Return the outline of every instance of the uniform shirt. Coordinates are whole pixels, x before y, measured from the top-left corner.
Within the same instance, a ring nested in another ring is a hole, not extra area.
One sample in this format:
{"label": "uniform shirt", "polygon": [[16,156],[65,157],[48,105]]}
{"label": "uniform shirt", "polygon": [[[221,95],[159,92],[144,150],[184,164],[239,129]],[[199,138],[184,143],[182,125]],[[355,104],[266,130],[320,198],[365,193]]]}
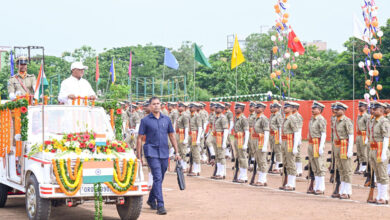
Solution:
{"label": "uniform shirt", "polygon": [[139,124],[141,120],[139,116],[136,112],[135,112],[131,113],[131,114],[129,118],[129,126],[132,130],[133,129],[135,128],[137,124]]}
{"label": "uniform shirt", "polygon": [[164,107],[161,111],[161,113],[162,113],[167,116],[169,115],[168,110],[165,108]]}
{"label": "uniform shirt", "polygon": [[254,128],[254,126],[256,119],[256,113],[254,112],[252,113],[251,113],[248,119],[248,123],[250,128]]}
{"label": "uniform shirt", "polygon": [[390,122],[390,114],[388,114],[384,116],[387,118]]}
{"label": "uniform shirt", "polygon": [[337,117],[334,115],[332,115],[331,120],[331,139],[333,142],[334,138],[334,133],[335,125]]}
{"label": "uniform shirt", "polygon": [[277,131],[282,127],[283,119],[283,118],[280,112],[278,111],[275,113],[271,114],[270,121],[270,129],[273,131]]}
{"label": "uniform shirt", "polygon": [[296,118],[296,121],[298,129],[302,129],[303,125],[303,118],[299,112],[297,110],[297,112],[293,114]]}
{"label": "uniform shirt", "polygon": [[71,104],[72,100],[68,100],[68,96],[74,94],[77,98],[78,96],[83,97],[88,96],[86,97],[95,96],[96,98],[96,95],[88,81],[82,78],[80,80],[72,76],[70,76],[70,77],[64,80],[61,84],[61,88],[58,96],[58,100],[66,104]]}
{"label": "uniform shirt", "polygon": [[227,110],[225,115],[226,115],[228,121],[230,124],[230,121],[233,121],[233,113],[229,110]]}
{"label": "uniform shirt", "polygon": [[226,116],[222,114],[217,115],[216,113],[213,123],[213,131],[218,132],[223,132],[224,130],[229,128],[229,123]]}
{"label": "uniform shirt", "polygon": [[[34,95],[34,91],[36,84],[36,79],[35,75],[26,73],[26,75],[23,79],[20,75],[20,74],[15,75],[9,79],[7,87],[8,91],[8,94],[14,94],[18,93],[18,95],[26,95],[28,92],[30,95]],[[24,86],[21,85],[19,81],[20,80]],[[25,87],[27,90],[27,91],[23,88]]]}
{"label": "uniform shirt", "polygon": [[372,130],[371,142],[383,142],[383,138],[387,137],[387,138],[389,137],[390,127],[390,122],[386,117],[382,116],[381,117],[374,119],[373,123]]}
{"label": "uniform shirt", "polygon": [[145,157],[159,158],[166,159],[169,157],[168,134],[174,132],[171,121],[166,115],[160,114],[159,120],[151,113],[141,120],[139,131],[139,135],[145,135],[146,139],[145,143],[143,147],[145,155]]}
{"label": "uniform shirt", "polygon": [[322,115],[318,115],[316,116],[312,116],[310,121],[309,124],[309,137],[312,138],[320,138],[322,133],[326,133],[326,127],[327,123],[325,119]]}
{"label": "uniform shirt", "polygon": [[283,134],[292,134],[296,132],[298,132],[299,129],[298,128],[296,120],[296,116],[295,118],[291,113],[287,115],[286,115],[283,122],[282,129]]}
{"label": "uniform shirt", "polygon": [[182,129],[189,128],[189,119],[188,115],[184,112],[180,113],[179,112],[179,116],[176,122],[176,129],[177,127],[176,131],[178,131],[178,129]]}
{"label": "uniform shirt", "polygon": [[360,131],[366,131],[367,129],[367,124],[370,117],[370,115],[365,112],[363,114],[359,114],[357,117],[357,130]]}
{"label": "uniform shirt", "polygon": [[144,118],[144,112],[140,109],[139,108],[136,112],[141,120],[142,119]]}
{"label": "uniform shirt", "polygon": [[256,120],[254,125],[254,129],[256,133],[260,134],[264,134],[265,131],[269,131],[270,126],[269,123],[269,119],[263,114],[257,115],[257,113],[255,118]]}
{"label": "uniform shirt", "polygon": [[216,112],[212,112],[209,114],[209,118],[208,118],[210,126],[211,129],[209,130],[214,130],[213,125],[214,127],[214,122],[216,114],[214,113]]}
{"label": "uniform shirt", "polygon": [[176,109],[172,109],[170,113],[169,111],[169,117],[171,120],[172,124],[175,124],[179,115],[178,111]]}
{"label": "uniform shirt", "polygon": [[202,121],[200,115],[197,113],[195,112],[191,114],[190,119],[190,130],[193,131],[198,131],[198,128],[201,127],[202,127]]}
{"label": "uniform shirt", "polygon": [[344,140],[349,138],[349,135],[353,135],[353,124],[351,120],[352,119],[350,119],[344,115],[339,118],[336,119],[335,125],[334,136],[335,140]]}
{"label": "uniform shirt", "polygon": [[243,113],[242,114],[236,115],[236,117],[234,119],[234,130],[236,133],[241,132],[248,131],[249,129],[249,124],[247,119]]}
{"label": "uniform shirt", "polygon": [[200,110],[199,114],[201,118],[202,122],[202,126],[207,122],[208,118],[208,114],[206,110],[202,109],[203,110]]}

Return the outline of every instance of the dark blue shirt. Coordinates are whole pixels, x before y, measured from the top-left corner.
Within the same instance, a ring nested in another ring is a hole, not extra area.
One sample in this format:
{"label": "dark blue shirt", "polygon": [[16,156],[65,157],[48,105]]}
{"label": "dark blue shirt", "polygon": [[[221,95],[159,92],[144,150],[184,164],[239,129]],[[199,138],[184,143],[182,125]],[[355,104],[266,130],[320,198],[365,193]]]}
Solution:
{"label": "dark blue shirt", "polygon": [[160,113],[159,120],[151,113],[145,117],[141,121],[139,131],[139,135],[146,135],[146,141],[143,147],[144,151],[145,157],[161,158],[165,159],[169,157],[168,136],[168,133],[174,133],[173,127],[171,121],[169,117]]}

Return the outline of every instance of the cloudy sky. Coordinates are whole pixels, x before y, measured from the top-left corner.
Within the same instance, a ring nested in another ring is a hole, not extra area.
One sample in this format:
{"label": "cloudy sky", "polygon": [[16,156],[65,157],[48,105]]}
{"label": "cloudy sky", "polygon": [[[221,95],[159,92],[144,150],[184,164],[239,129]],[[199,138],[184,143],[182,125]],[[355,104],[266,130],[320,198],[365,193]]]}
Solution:
{"label": "cloudy sky", "polygon": [[[48,0],[21,0],[15,1],[1,0],[0,26],[1,30],[0,46],[20,46],[35,45],[44,46],[48,54],[59,55],[64,51],[71,51],[83,45],[89,45],[101,52],[104,48],[108,48],[151,43],[155,45],[161,45],[177,49],[183,41],[189,40],[203,46],[204,52],[208,55],[226,48],[226,41],[227,35],[238,34],[239,38],[245,38],[248,34],[268,30],[275,22],[275,15],[273,5],[278,1],[274,0],[141,0],[68,0],[64,1]],[[361,11],[362,0],[289,0],[289,21],[299,38],[305,41],[321,40],[328,42],[328,48],[342,51],[344,42],[352,35],[352,19],[355,12],[362,20]],[[390,16],[390,0],[376,0],[379,10],[379,21],[382,26]]]}

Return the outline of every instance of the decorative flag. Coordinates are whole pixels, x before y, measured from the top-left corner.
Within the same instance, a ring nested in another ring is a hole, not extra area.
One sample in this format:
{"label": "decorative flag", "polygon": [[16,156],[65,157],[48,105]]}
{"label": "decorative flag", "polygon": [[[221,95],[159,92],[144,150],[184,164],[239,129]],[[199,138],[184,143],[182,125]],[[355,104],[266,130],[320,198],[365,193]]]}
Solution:
{"label": "decorative flag", "polygon": [[211,68],[211,66],[207,59],[204,55],[203,53],[196,43],[195,44],[195,60],[199,62],[201,64],[210,68]]}
{"label": "decorative flag", "polygon": [[43,62],[42,61],[41,65],[37,80],[36,79],[36,83],[34,91],[34,99],[39,100],[43,93],[42,89],[42,82],[43,84],[44,89],[46,89],[48,85],[48,82],[45,75],[43,66]]}
{"label": "decorative flag", "polygon": [[366,32],[365,34],[365,25],[359,20],[355,14],[354,15],[353,21],[354,23],[354,28],[353,33],[354,31],[354,37],[355,37],[366,42],[370,44],[369,35],[368,37],[369,32]]}
{"label": "decorative flag", "polygon": [[233,69],[235,68],[245,61],[245,59],[243,55],[238,42],[237,35],[235,37],[235,42],[233,48],[231,62],[231,69]]}
{"label": "decorative flag", "polygon": [[95,134],[95,145],[98,146],[106,146],[107,139],[105,134]]}
{"label": "decorative flag", "polygon": [[179,64],[174,55],[170,52],[168,48],[165,48],[164,59],[164,65],[173,69],[177,70],[179,68]]}
{"label": "decorative flag", "polygon": [[14,61],[13,57],[12,50],[10,52],[10,63],[11,77],[14,76]]}
{"label": "decorative flag", "polygon": [[113,181],[113,177],[114,167],[113,161],[88,161],[83,163],[83,184],[90,184],[107,182],[111,182]]}
{"label": "decorative flag", "polygon": [[132,72],[131,74],[132,68],[132,52],[130,51],[129,66],[128,72],[129,76],[130,81],[131,80],[131,76]]}
{"label": "decorative flag", "polygon": [[111,64],[110,71],[112,82],[112,84],[114,84],[116,80],[116,76],[114,62],[114,58],[112,58],[112,62]]}
{"label": "decorative flag", "polygon": [[99,83],[100,78],[99,77],[99,66],[98,55],[96,58],[96,72],[95,77],[96,83]]}
{"label": "decorative flag", "polygon": [[288,37],[288,48],[290,48],[294,53],[297,52],[301,55],[303,55],[305,51],[305,49],[299,39],[296,35],[294,31],[290,28],[291,32],[290,30]]}

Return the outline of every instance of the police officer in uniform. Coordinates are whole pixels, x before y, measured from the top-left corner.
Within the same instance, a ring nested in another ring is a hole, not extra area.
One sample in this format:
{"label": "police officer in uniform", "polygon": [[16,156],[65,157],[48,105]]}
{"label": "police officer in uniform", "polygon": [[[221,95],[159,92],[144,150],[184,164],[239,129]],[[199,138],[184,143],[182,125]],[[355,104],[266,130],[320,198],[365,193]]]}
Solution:
{"label": "police officer in uniform", "polygon": [[255,155],[256,161],[258,165],[259,171],[258,181],[253,185],[258,186],[267,186],[267,163],[268,145],[270,133],[269,130],[270,129],[269,120],[264,114],[264,111],[267,105],[261,102],[257,102],[255,108],[256,106],[256,120],[254,126],[254,136],[256,151]]}
{"label": "police officer in uniform", "polygon": [[206,104],[202,102],[197,104],[199,105],[198,109],[198,114],[200,115],[202,122],[202,131],[200,143],[201,153],[201,162],[204,163],[207,161],[206,151],[205,150],[205,140],[204,138],[208,123],[208,112],[203,108],[207,105]]}
{"label": "police officer in uniform", "polygon": [[200,116],[197,112],[197,107],[198,109],[197,103],[190,103],[190,106],[189,104],[191,114],[190,117],[190,121],[189,125],[190,129],[189,141],[188,142],[191,147],[190,147],[193,160],[192,169],[188,176],[199,176],[200,174],[201,169],[200,158],[200,143],[202,132],[202,120]]}
{"label": "police officer in uniform", "polygon": [[298,139],[299,137],[298,148],[298,152],[296,156],[296,164],[297,176],[301,177],[303,172],[302,166],[301,151],[301,147],[302,141],[301,143],[302,137],[300,136],[302,136],[303,118],[299,112],[298,112],[300,104],[295,102],[291,102],[291,103],[293,106],[293,114],[296,118],[297,125],[299,132]]}
{"label": "police officer in uniform", "polygon": [[367,112],[367,110],[368,104],[365,102],[359,101],[359,112],[357,118],[357,126],[356,124],[357,132],[356,143],[357,153],[357,157],[358,165],[355,171],[355,174],[362,174],[366,169],[366,165],[368,161],[368,146],[366,145],[367,133],[366,134],[368,119],[369,121],[370,116]]}
{"label": "police officer in uniform", "polygon": [[248,180],[247,171],[248,167],[247,158],[247,153],[249,137],[249,126],[248,121],[244,114],[243,113],[245,108],[245,104],[243,103],[236,103],[235,106],[235,112],[236,114],[234,118],[234,149],[236,153],[236,159],[238,159],[239,163],[239,176],[237,182],[240,183],[246,183]]}
{"label": "police officer in uniform", "polygon": [[297,172],[296,169],[296,156],[298,152],[299,136],[300,135],[296,118],[293,114],[293,104],[289,102],[285,102],[284,106],[284,110],[285,116],[282,126],[282,133],[283,131],[282,140],[283,162],[284,171],[284,175],[283,184],[280,188],[281,190],[290,191],[294,191],[295,189]]}
{"label": "police officer in uniform", "polygon": [[271,112],[270,121],[270,140],[271,150],[274,152],[275,166],[272,170],[272,173],[277,174],[281,173],[280,172],[279,164],[281,164],[283,156],[282,155],[281,142],[282,144],[282,129],[283,117],[280,111],[281,107],[281,106],[278,102],[274,102],[270,107]]}
{"label": "police officer in uniform", "polygon": [[166,103],[164,102],[162,102],[161,107],[161,113],[167,116],[169,115],[167,114],[169,114],[167,109],[166,108]]}
{"label": "police officer in uniform", "polygon": [[[232,134],[231,132],[234,126],[234,117],[232,111],[230,110],[231,106],[231,103],[227,102],[225,102],[225,116],[227,117],[229,124],[229,135],[227,141],[227,145],[231,147],[232,147],[232,145],[230,135]],[[226,158],[230,158],[231,156],[231,152],[233,149],[234,148],[229,149],[228,147],[225,152],[226,154]]]}
{"label": "police officer in uniform", "polygon": [[[217,151],[216,147],[213,143],[213,135],[215,115],[216,115],[215,110],[215,102],[211,102],[209,105],[210,109],[210,111],[208,119],[209,127],[208,134],[206,134],[206,144],[209,151],[209,160],[211,164],[214,164],[216,158],[215,157],[215,152]],[[216,176],[212,176],[212,178],[214,177]]]}
{"label": "police officer in uniform", "polygon": [[136,105],[132,104],[131,103],[131,108],[130,106],[129,111],[131,111],[129,115],[128,125],[129,131],[128,133],[131,134],[124,140],[129,144],[130,148],[131,146],[134,150],[136,146],[136,139],[138,134],[141,118],[139,118],[139,116],[136,112],[135,107],[136,109]]}
{"label": "police officer in uniform", "polygon": [[28,65],[28,58],[23,56],[22,56],[17,59],[16,63],[17,65],[18,73],[13,76],[9,79],[7,88],[10,99],[13,100],[18,96],[22,96],[27,94],[32,95],[34,95],[34,91],[36,84],[36,79],[35,75],[27,73]]}
{"label": "police officer in uniform", "polygon": [[255,133],[254,132],[254,124],[256,120],[256,114],[255,109],[256,103],[252,101],[251,101],[249,105],[249,113],[248,121],[250,134],[249,143],[249,157],[251,160],[251,165],[248,170],[252,170],[253,169],[252,164],[253,164],[255,159],[256,147],[254,142],[256,142],[256,138],[252,137]]}
{"label": "police officer in uniform", "polygon": [[[310,166],[314,174],[315,178],[315,184],[313,190],[315,195],[324,194],[325,190],[325,176],[326,172],[324,151],[326,138],[326,127],[327,123],[325,119],[321,114],[325,106],[318,102],[314,101],[312,107],[312,115],[311,119],[309,123],[309,130],[308,137],[309,141],[308,154]],[[311,190],[309,188],[308,192]]]}
{"label": "police officer in uniform", "polygon": [[216,111],[215,117],[213,120],[212,140],[211,141],[213,146],[215,146],[215,155],[217,170],[215,177],[211,177],[217,180],[225,179],[226,175],[226,165],[225,150],[227,146],[227,141],[229,133],[229,123],[227,118],[223,113],[223,111],[225,107],[225,105],[221,103],[215,103],[215,113]]}
{"label": "police officer in uniform", "polygon": [[369,156],[370,160],[370,164],[375,174],[377,182],[377,190],[378,188],[377,196],[375,201],[367,201],[370,202],[375,202],[381,205],[388,204],[388,191],[389,177],[387,173],[388,155],[389,140],[390,130],[390,123],[388,119],[384,117],[384,113],[386,106],[384,103],[376,102],[376,100],[373,104],[373,113],[375,118],[371,129],[370,138],[370,154]]}
{"label": "police officer in uniform", "polygon": [[[179,115],[179,114],[176,107],[177,107],[177,103],[173,102],[168,102],[168,115],[172,123],[174,129],[176,129],[176,122]],[[168,143],[170,151],[170,157],[173,157],[174,155],[174,150],[170,141]]]}
{"label": "police officer in uniform", "polygon": [[187,164],[188,160],[187,155],[187,148],[189,136],[189,127],[190,119],[188,115],[186,114],[185,109],[187,107],[187,103],[180,102],[178,105],[179,107],[179,116],[176,122],[176,130],[175,128],[176,134],[176,139],[178,143],[178,147],[180,156],[181,156],[181,160],[180,162],[182,166],[184,172],[187,172]]}
{"label": "police officer in uniform", "polygon": [[339,171],[341,183],[339,191],[339,199],[349,199],[352,194],[352,177],[353,173],[352,164],[353,149],[354,139],[353,123],[349,118],[345,116],[345,112],[348,108],[348,106],[340,102],[336,102],[335,106],[335,110],[337,118],[335,124],[334,132],[335,144],[335,157],[337,170]]}

